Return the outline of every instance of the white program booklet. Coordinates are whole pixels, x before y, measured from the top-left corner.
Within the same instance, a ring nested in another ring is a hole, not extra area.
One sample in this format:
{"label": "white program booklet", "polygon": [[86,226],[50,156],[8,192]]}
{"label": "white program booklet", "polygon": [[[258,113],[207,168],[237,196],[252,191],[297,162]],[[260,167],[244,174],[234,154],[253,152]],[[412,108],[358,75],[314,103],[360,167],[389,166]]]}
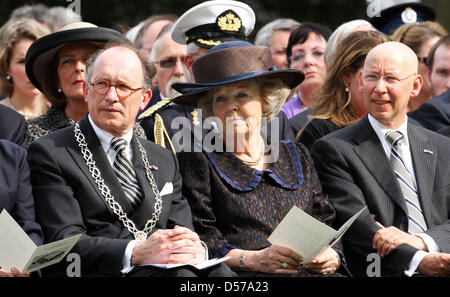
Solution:
{"label": "white program booklet", "polygon": [[280,223],[267,240],[272,244],[287,247],[293,250],[303,257],[303,263],[308,263],[310,261],[329,247],[334,245],[338,241],[357,218],[367,207],[367,206],[361,210],[352,217],[337,231],[325,224],[319,221],[297,207],[295,205]]}
{"label": "white program booklet", "polygon": [[184,266],[190,266],[194,267],[199,270],[203,269],[208,268],[226,261],[227,260],[231,258],[232,257],[224,257],[222,258],[216,258],[208,260],[205,261],[196,265],[184,264],[148,264],[148,266],[152,266],[164,269],[169,269]]}
{"label": "white program booklet", "polygon": [[32,272],[56,263],[65,257],[79,239],[81,234],[68,238],[40,246],[36,246],[35,244],[23,230],[10,215],[5,209],[0,215],[0,266],[2,270],[9,271],[13,266],[23,273]]}

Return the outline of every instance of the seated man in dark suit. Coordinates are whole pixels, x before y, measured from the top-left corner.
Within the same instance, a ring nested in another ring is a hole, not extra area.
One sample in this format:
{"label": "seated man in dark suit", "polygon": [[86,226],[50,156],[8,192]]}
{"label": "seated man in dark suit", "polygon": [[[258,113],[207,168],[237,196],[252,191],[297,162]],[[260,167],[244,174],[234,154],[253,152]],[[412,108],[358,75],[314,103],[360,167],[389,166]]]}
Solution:
{"label": "seated man in dark suit", "polygon": [[450,139],[426,129],[410,124],[406,115],[409,98],[419,95],[423,79],[417,74],[418,66],[417,57],[411,49],[399,42],[389,42],[375,47],[367,56],[363,70],[360,74],[360,88],[363,93],[369,115],[355,124],[328,135],[313,144],[312,153],[323,188],[336,210],[336,224],[340,226],[355,213],[366,206],[368,207],[355,222],[343,237],[344,251],[348,266],[354,275],[365,276],[371,263],[367,261],[369,254],[376,253],[381,257],[380,274],[384,276],[411,276],[417,273],[424,275],[450,275],[450,159],[448,155],[450,148]]}
{"label": "seated man in dark suit", "polygon": [[[45,240],[49,242],[82,233],[72,252],[81,255],[81,276],[227,276],[235,275],[225,264],[198,271],[187,268],[165,269],[142,265],[153,264],[198,264],[205,261],[208,252],[193,229],[191,213],[188,203],[181,194],[181,179],[176,158],[171,152],[135,135],[133,127],[138,110],[144,108],[151,96],[151,80],[155,72],[154,67],[130,45],[123,42],[110,45],[88,61],[83,91],[89,113],[76,124],[41,138],[29,146],[29,159],[33,189],[36,205],[36,215],[43,228]],[[64,275],[65,267],[58,267],[54,274]]]}
{"label": "seated man in dark suit", "polygon": [[0,139],[5,139],[15,143],[26,149],[27,138],[26,133],[26,122],[23,116],[11,109],[5,106],[0,105]]}

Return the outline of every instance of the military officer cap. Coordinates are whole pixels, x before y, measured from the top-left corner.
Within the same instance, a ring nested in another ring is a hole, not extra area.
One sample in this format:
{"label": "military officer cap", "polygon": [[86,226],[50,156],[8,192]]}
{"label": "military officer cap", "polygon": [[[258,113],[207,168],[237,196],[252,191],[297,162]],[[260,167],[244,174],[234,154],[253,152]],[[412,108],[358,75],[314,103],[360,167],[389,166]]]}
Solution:
{"label": "military officer cap", "polygon": [[404,24],[411,23],[429,21],[434,21],[436,17],[436,12],[432,7],[426,4],[422,3],[418,0],[414,1],[394,0],[367,0],[367,13],[373,26],[382,32],[389,34],[396,30],[399,27]]}
{"label": "military officer cap", "polygon": [[226,0],[215,0],[204,2],[186,11],[175,23],[172,29],[171,33],[173,40],[181,44],[188,44],[193,42],[200,47],[209,48],[228,41],[247,40],[247,36],[251,33],[254,28],[256,19],[255,14],[251,7],[244,3],[238,1]]}

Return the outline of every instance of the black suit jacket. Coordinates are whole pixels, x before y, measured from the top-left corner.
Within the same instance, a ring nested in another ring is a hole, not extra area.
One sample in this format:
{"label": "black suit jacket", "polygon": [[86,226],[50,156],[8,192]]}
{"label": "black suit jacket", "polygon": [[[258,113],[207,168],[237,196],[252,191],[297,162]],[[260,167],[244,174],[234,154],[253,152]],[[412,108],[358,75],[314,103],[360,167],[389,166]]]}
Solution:
{"label": "black suit jacket", "polygon": [[[126,247],[133,236],[123,225],[106,202],[89,171],[74,136],[74,125],[41,138],[29,146],[29,159],[34,196],[35,196],[37,217],[43,228],[46,243],[78,234],[83,234],[72,252],[78,253],[81,257],[82,276],[119,276]],[[146,174],[142,159],[136,143],[136,135],[132,138],[133,163],[143,195],[143,201],[137,211],[133,212],[130,205],[94,131],[86,116],[79,123],[89,148],[105,182],[115,199],[140,231],[154,212],[155,198]],[[160,217],[152,233],[158,229],[169,229],[177,225],[188,227],[193,230],[190,207],[181,194],[181,177],[178,170],[178,162],[171,152],[144,139],[139,139],[147,153],[150,164],[159,168],[153,172],[159,191],[168,182],[173,183],[173,193],[162,196],[163,203]],[[59,272],[65,274],[65,267],[58,267]]]}
{"label": "black suit jacket", "polygon": [[15,111],[5,106],[0,104],[0,139],[5,139],[15,143],[26,149],[27,138],[26,133],[26,128],[27,126],[24,117]]}
{"label": "black suit jacket", "polygon": [[438,133],[439,133],[448,137],[450,137],[450,126],[448,126],[448,127],[438,131]]}
{"label": "black suit jacket", "polygon": [[409,116],[415,119],[423,125],[424,127],[433,131],[438,131],[447,127],[450,126],[450,89],[444,93],[429,100],[423,103],[416,111],[412,112]]}
{"label": "black suit jacket", "polygon": [[[394,226],[406,232],[408,228],[408,221],[406,204],[399,185],[390,166],[389,161],[375,132],[366,117],[357,123],[330,134],[316,141],[312,148],[312,153],[323,188],[336,210],[336,227],[340,226],[355,213],[364,207],[368,207],[343,237],[344,251],[348,265],[353,274],[365,277],[367,267],[370,263],[366,261],[368,254],[377,252],[372,247],[372,240],[379,227],[375,224],[375,220],[386,226]],[[450,253],[450,245],[450,139],[423,128],[408,124],[408,134],[422,210],[429,229],[426,232],[437,244],[442,252]],[[410,245],[401,245],[383,258],[381,264],[382,276],[402,276],[417,250]]]}
{"label": "black suit jacket", "polygon": [[37,245],[41,245],[43,240],[41,228],[35,219],[35,214],[34,203],[30,181],[30,174],[28,164],[26,158],[26,151],[14,143],[4,140],[0,140],[0,213],[4,208],[11,215],[33,241]]}

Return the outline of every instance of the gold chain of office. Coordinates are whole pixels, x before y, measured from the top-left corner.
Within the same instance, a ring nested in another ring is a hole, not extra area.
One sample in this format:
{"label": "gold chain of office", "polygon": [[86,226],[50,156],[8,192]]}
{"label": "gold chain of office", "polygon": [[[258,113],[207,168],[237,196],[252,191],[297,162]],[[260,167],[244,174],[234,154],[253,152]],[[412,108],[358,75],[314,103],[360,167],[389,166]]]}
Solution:
{"label": "gold chain of office", "polygon": [[134,222],[130,220],[118,202],[113,197],[109,188],[105,183],[100,171],[97,167],[85,140],[85,138],[79,126],[79,123],[76,123],[74,131],[75,137],[81,150],[82,155],[91,174],[101,193],[109,206],[128,230],[129,232],[133,234],[136,240],[146,240],[148,235],[156,225],[162,210],[162,201],[160,193],[158,189],[148,161],[147,155],[138,138],[136,138],[145,168],[147,178],[151,185],[156,198],[155,209],[151,219],[148,220],[143,230],[138,230]]}

